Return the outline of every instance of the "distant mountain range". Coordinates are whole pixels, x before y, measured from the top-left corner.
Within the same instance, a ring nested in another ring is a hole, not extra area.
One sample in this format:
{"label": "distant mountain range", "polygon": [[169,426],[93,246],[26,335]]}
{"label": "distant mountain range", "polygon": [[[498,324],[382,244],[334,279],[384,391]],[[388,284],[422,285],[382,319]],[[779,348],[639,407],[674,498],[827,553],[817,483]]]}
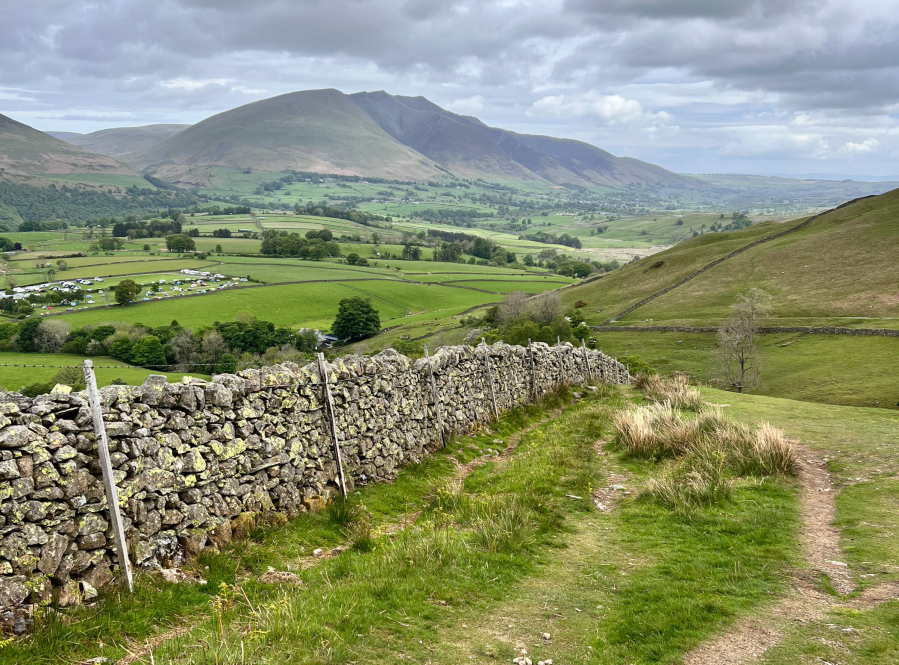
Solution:
{"label": "distant mountain range", "polygon": [[57,134],[74,145],[120,160],[155,176],[184,187],[208,187],[210,168],[223,167],[269,172],[290,170],[359,175],[407,180],[426,180],[451,174],[494,181],[590,187],[600,185],[615,187],[632,184],[704,187],[702,182],[635,159],[618,157],[589,144],[573,140],[521,134],[487,126],[476,118],[452,113],[421,97],[394,96],[383,92],[345,94],[333,88],[291,93],[245,105],[216,115],[192,126],[169,125],[108,129],[84,135]]}
{"label": "distant mountain range", "polygon": [[186,124],[157,124],[139,127],[106,129],[88,134],[78,134],[63,139],[75,145],[100,154],[107,155],[128,163],[135,164],[141,161],[143,155],[166,140],[190,127]]}
{"label": "distant mountain range", "polygon": [[6,116],[0,114],[0,169],[7,173],[26,176],[40,176],[70,174],[96,174],[142,176],[137,170],[109,156],[90,151],[29,127]]}

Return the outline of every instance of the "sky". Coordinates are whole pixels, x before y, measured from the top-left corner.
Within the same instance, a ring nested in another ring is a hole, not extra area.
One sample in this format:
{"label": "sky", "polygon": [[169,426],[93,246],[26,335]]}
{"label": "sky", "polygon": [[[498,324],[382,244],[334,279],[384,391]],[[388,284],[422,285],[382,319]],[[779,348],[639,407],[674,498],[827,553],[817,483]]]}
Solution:
{"label": "sky", "polygon": [[617,154],[639,158],[682,173],[832,174],[885,176],[899,174],[899,0],[297,0],[96,0],[0,0],[0,112],[39,129],[84,133],[110,127],[165,123],[191,123],[249,102],[296,90],[334,87],[345,92],[384,90],[393,94],[421,95],[455,112],[474,115],[489,124],[511,130],[581,139]]}

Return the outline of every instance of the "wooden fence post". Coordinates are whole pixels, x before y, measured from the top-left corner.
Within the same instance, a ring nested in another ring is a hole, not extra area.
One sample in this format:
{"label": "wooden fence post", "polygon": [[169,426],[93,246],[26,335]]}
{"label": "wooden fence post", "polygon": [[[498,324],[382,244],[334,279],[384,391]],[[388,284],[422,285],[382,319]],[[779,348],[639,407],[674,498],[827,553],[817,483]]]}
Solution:
{"label": "wooden fence post", "polygon": [[86,358],[83,363],[83,371],[88,391],[89,401],[97,444],[99,458],[114,538],[120,568],[124,573],[129,591],[133,591],[133,578],[126,543],[116,486],[110,459],[107,438],[92,360]]}
{"label": "wooden fence post", "polygon": [[425,343],[424,348],[425,357],[427,361],[429,377],[437,424],[439,429],[442,443],[445,448],[446,445],[446,439],[442,419],[438,394],[435,379],[433,373],[427,345]]}
{"label": "wooden fence post", "polygon": [[589,358],[589,353],[586,348],[584,339],[582,337],[582,349],[584,353],[585,362],[587,374],[586,375],[588,380],[592,378],[592,373]]}
{"label": "wooden fence post", "polygon": [[497,407],[493,382],[489,359],[489,351],[484,338],[482,336],[482,346],[484,350],[484,358],[485,370],[487,375],[492,404],[496,419],[499,419],[498,409]]}
{"label": "wooden fence post", "polygon": [[337,435],[335,412],[329,385],[327,368],[323,353],[318,352],[318,364],[323,390],[323,394],[329,418],[331,435],[332,437],[338,469],[339,484],[343,497],[347,496],[342,459],[341,451]]}
{"label": "wooden fence post", "polygon": [[536,401],[537,397],[536,369],[532,345],[530,337],[528,340],[528,348],[530,360],[531,374],[531,388],[532,400]]}

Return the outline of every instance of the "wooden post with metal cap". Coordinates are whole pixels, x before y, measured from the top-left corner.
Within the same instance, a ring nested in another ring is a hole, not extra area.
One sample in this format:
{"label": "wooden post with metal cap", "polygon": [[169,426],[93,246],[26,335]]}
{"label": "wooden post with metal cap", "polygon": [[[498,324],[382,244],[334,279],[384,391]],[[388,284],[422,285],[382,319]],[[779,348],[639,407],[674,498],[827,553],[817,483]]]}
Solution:
{"label": "wooden post with metal cap", "polygon": [[348,496],[347,495],[342,459],[342,455],[337,435],[335,413],[328,378],[327,366],[324,357],[324,353],[318,352],[318,366],[323,388],[323,394],[329,419],[330,429],[334,447],[338,471],[339,486],[344,497]]}
{"label": "wooden post with metal cap", "polygon": [[589,353],[586,347],[584,339],[582,337],[582,349],[584,353],[584,356],[587,374],[587,378],[588,380],[592,378],[592,373],[589,358]]}
{"label": "wooden post with metal cap", "polygon": [[528,347],[531,371],[531,392],[532,400],[536,401],[537,397],[536,365],[535,364],[534,356],[531,339],[529,337],[528,342]]}
{"label": "wooden post with metal cap", "polygon": [[442,418],[439,399],[437,389],[427,345],[425,343],[424,348],[425,357],[427,362],[430,383],[436,419],[439,430],[442,443],[445,448],[446,444],[446,438]]}
{"label": "wooden post with metal cap", "polygon": [[126,545],[125,536],[116,485],[111,464],[107,438],[92,360],[86,359],[83,363],[83,371],[88,392],[90,407],[98,449],[99,460],[108,504],[111,524],[120,568],[125,576],[129,591],[133,591],[133,579]]}
{"label": "wooden post with metal cap", "polygon": [[497,407],[491,369],[490,370],[489,351],[485,340],[482,336],[482,346],[484,350],[484,363],[488,381],[492,404],[495,416],[498,421],[499,418],[498,409]]}

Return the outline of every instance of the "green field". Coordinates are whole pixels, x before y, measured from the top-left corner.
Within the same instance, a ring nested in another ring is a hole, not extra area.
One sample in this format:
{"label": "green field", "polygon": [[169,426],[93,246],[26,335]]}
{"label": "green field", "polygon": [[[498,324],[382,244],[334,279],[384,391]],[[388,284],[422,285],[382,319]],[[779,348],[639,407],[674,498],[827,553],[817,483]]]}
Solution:
{"label": "green field", "polygon": [[[887,337],[868,337],[795,333],[763,335],[759,340],[764,354],[761,386],[753,392],[759,394],[815,402],[896,409],[899,405],[899,387],[893,361],[899,348],[899,339]],[[710,333],[603,332],[594,334],[600,348],[624,359],[631,354],[648,362],[661,372],[686,371],[703,383],[713,382],[718,373],[713,356],[716,345],[715,335]]]}
{"label": "green field", "polygon": [[[50,382],[62,366],[81,366],[84,357],[64,354],[23,353],[0,352],[0,388],[17,392],[21,387],[36,383]],[[116,379],[120,379],[131,385],[139,385],[151,374],[165,374],[171,382],[178,381],[187,374],[166,372],[131,366],[114,359],[106,357],[92,358],[99,387],[108,385]],[[203,375],[189,374],[203,379]]]}
{"label": "green field", "polygon": [[64,319],[76,326],[118,321],[157,326],[177,320],[182,326],[196,328],[217,321],[231,321],[240,312],[249,312],[260,318],[282,326],[329,328],[337,311],[339,299],[355,296],[370,297],[381,318],[382,326],[415,321],[424,318],[444,318],[455,315],[475,305],[496,300],[495,296],[479,292],[436,285],[418,285],[382,278],[369,281],[319,283],[235,289],[212,294],[135,304],[111,309],[99,308],[67,314]]}

